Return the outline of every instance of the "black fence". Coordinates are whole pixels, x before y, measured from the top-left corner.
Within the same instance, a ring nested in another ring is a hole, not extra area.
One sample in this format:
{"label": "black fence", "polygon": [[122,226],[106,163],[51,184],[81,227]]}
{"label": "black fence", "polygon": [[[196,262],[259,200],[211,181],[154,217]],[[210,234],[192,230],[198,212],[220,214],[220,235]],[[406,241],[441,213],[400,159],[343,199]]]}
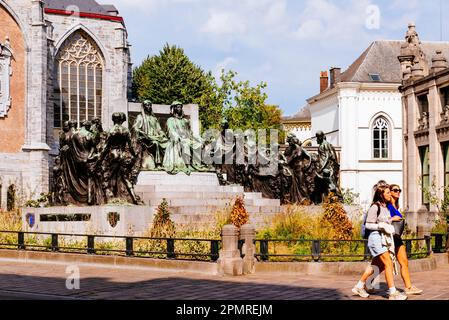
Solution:
{"label": "black fence", "polygon": [[[186,260],[198,260],[216,262],[219,257],[222,241],[217,239],[162,238],[71,234],[10,231],[0,231],[0,249],[70,253],[76,253],[94,255],[117,255],[133,257]],[[255,240],[256,250],[255,257],[261,262],[276,261],[365,261],[371,259],[367,240],[309,240],[299,239],[291,240],[261,239]],[[449,244],[449,234],[432,234],[432,236],[416,239],[404,239],[407,254],[409,258],[421,258],[428,257],[432,252],[439,253],[446,252]],[[243,247],[244,241],[240,239],[238,246],[242,257],[244,256]],[[74,241],[75,237],[82,241]],[[180,251],[180,247],[184,249]]]}
{"label": "black fence", "polygon": [[[219,257],[219,252],[221,245],[221,240],[209,239],[165,238],[134,237],[128,236],[85,235],[75,234],[48,233],[9,231],[0,231],[0,249],[7,249],[31,251],[47,251],[52,252],[109,255],[121,255],[131,257],[154,258],[185,260],[199,260],[216,262]],[[184,252],[176,251],[177,244],[184,243],[188,251]],[[10,236],[9,241],[5,241],[6,235]],[[81,239],[81,241],[73,241],[76,239]],[[109,241],[96,241],[100,239]]]}
{"label": "black fence", "polygon": [[[260,261],[264,262],[273,261],[313,261],[317,262],[324,261],[365,261],[372,258],[368,248],[368,240],[308,240],[300,239],[288,240],[262,239],[255,241],[256,245],[256,258]],[[428,236],[420,239],[403,239],[409,259],[410,258],[428,257],[432,252],[432,237]],[[276,253],[280,251],[287,251],[294,252],[289,254],[281,253]]]}
{"label": "black fence", "polygon": [[449,240],[449,234],[441,234],[433,233],[435,234],[431,234],[433,240],[432,242],[433,252],[437,253],[441,253],[449,251],[449,243],[448,238]]}

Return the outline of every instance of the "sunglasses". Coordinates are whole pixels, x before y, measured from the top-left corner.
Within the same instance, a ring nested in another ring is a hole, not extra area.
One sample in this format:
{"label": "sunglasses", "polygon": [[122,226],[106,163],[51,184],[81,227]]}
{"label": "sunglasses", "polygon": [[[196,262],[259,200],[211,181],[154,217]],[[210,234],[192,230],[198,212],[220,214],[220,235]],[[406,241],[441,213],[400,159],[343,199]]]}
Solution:
{"label": "sunglasses", "polygon": [[394,189],[390,191],[394,192],[398,192],[400,193],[403,191],[400,189]]}

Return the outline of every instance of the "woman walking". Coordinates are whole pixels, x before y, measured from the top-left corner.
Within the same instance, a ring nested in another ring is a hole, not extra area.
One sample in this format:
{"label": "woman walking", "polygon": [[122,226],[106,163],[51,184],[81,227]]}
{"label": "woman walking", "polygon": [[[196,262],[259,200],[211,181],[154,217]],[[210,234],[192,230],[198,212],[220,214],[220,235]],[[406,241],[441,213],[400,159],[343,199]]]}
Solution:
{"label": "woman walking", "polygon": [[[389,211],[387,207],[391,200],[391,193],[388,185],[381,185],[376,188],[373,200],[373,203],[367,214],[366,223],[366,231],[369,232],[368,243],[368,247],[373,257],[372,266],[376,266],[381,273],[385,269],[385,277],[389,289],[388,292],[389,300],[406,300],[407,296],[399,292],[396,288],[394,282],[394,263],[391,254],[394,254],[394,243],[393,236],[395,231],[392,225],[392,219]],[[365,272],[359,282],[352,290],[353,293],[367,299],[369,295],[366,291],[366,283],[368,279],[374,272],[373,268],[370,266]]]}
{"label": "woman walking", "polygon": [[[401,269],[401,276],[404,282],[405,288],[405,293],[408,295],[419,295],[424,291],[412,285],[410,277],[406,248],[403,241],[402,242],[401,234],[395,233],[394,238],[395,251],[397,259],[400,265]],[[403,217],[399,210],[399,200],[402,190],[398,185],[394,184],[390,186],[391,192],[391,200],[388,206],[390,213],[393,222],[403,222]]]}

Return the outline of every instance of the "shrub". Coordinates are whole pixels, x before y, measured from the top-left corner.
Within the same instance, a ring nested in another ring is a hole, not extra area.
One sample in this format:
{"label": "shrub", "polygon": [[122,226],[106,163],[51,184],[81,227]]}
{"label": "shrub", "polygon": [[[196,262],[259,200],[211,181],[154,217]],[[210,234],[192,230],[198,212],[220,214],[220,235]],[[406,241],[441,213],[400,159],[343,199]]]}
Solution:
{"label": "shrub", "polygon": [[235,226],[239,228],[245,224],[248,223],[249,219],[249,215],[246,209],[245,210],[244,199],[243,197],[237,197],[231,213],[231,223],[235,225]]}
{"label": "shrub", "polygon": [[174,223],[170,218],[170,214],[167,200],[163,199],[162,203],[158,207],[155,217],[154,216],[153,226],[150,232],[150,236],[156,238],[169,238],[174,237],[175,233],[175,227]]}
{"label": "shrub", "polygon": [[339,240],[350,240],[353,235],[353,226],[345,211],[343,206],[333,194],[331,193],[325,200],[323,204],[324,214],[321,220],[322,224],[322,228],[329,229],[333,231],[333,235],[332,239]]}

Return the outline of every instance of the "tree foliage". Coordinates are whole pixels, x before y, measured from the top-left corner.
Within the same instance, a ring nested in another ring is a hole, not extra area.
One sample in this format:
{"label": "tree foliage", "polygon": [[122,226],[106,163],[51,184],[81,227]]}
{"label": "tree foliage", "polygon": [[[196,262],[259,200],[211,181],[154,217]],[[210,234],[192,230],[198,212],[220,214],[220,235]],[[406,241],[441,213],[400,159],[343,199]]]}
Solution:
{"label": "tree foliage", "polygon": [[222,71],[219,81],[210,72],[206,72],[188,58],[181,48],[166,44],[159,54],[145,59],[141,66],[135,68],[133,76],[133,93],[141,101],[147,99],[156,104],[170,104],[177,99],[185,104],[194,103],[199,105],[199,116],[202,130],[211,129],[219,129],[223,118],[226,117],[232,129],[281,129],[281,111],[278,106],[267,105],[266,101],[268,97],[265,91],[267,84],[262,82],[253,87],[249,81],[236,81],[237,73],[233,71]]}

